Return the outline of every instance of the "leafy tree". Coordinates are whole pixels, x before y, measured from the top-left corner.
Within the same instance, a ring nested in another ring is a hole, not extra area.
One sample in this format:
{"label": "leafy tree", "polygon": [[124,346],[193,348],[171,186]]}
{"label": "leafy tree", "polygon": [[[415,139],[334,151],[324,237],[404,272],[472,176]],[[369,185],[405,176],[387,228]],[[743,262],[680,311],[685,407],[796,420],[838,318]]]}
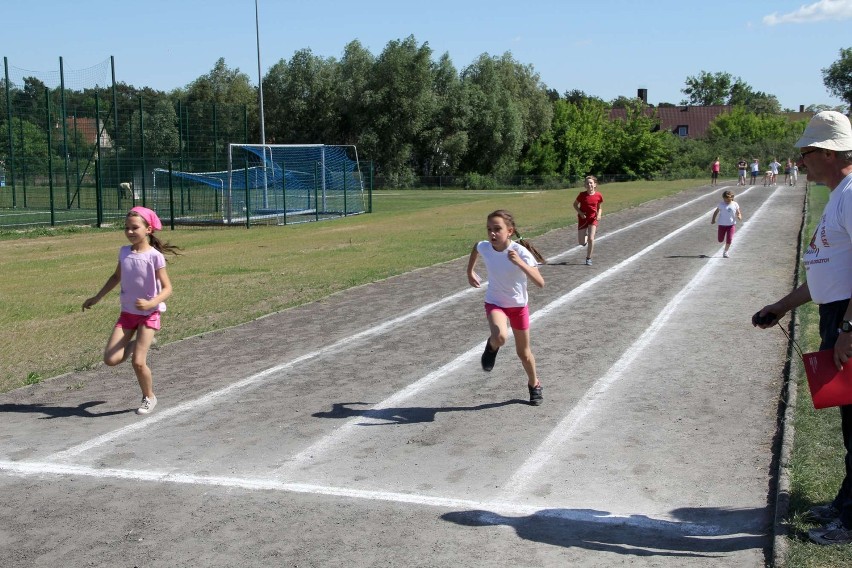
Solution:
{"label": "leafy tree", "polygon": [[624,109],[629,108],[633,106],[638,102],[644,104],[641,100],[635,97],[628,97],[621,95],[613,99],[610,103],[610,107],[613,108]]}
{"label": "leafy tree", "polygon": [[416,163],[414,152],[415,142],[427,127],[434,114],[436,103],[432,90],[432,73],[431,50],[427,44],[419,45],[413,35],[403,40],[390,41],[377,59],[367,84],[370,98],[366,110],[370,126],[362,139],[367,147],[367,154],[375,157],[383,173],[399,184],[407,184]]}
{"label": "leafy tree", "polygon": [[364,132],[369,121],[367,109],[369,104],[370,93],[368,85],[368,81],[376,58],[356,40],[346,45],[343,55],[339,63],[336,106],[338,115],[339,143],[346,144],[354,144],[360,142],[360,135]]}
{"label": "leafy tree", "polygon": [[666,167],[671,158],[671,133],[659,130],[659,120],[656,115],[656,111],[651,111],[639,100],[626,109],[626,116],[624,120],[612,120],[607,123],[604,135],[605,145],[600,166],[603,174],[624,174],[633,179],[650,179]]}
{"label": "leafy tree", "polygon": [[337,106],[337,82],[338,68],[335,59],[324,59],[313,54],[309,48],[295,52],[289,62],[281,60],[271,68],[264,79],[265,109],[267,120],[267,143],[338,143],[339,132]]}
{"label": "leafy tree", "polygon": [[841,57],[827,68],[822,69],[824,83],[829,92],[833,95],[845,101],[852,108],[852,48],[841,48],[839,54]]}
{"label": "leafy tree", "polygon": [[709,106],[716,105],[723,105],[730,98],[734,81],[730,73],[719,72],[712,74],[702,70],[698,77],[688,76],[686,80],[686,87],[680,90],[689,97],[681,102],[682,105]]}
{"label": "leafy tree", "polygon": [[[180,151],[179,144],[178,119],[174,106],[168,99],[162,98],[149,107],[151,112],[143,110],[144,137],[145,151],[147,155],[159,157],[163,159],[173,159],[177,157]],[[132,124],[140,125],[138,108],[131,115]]]}

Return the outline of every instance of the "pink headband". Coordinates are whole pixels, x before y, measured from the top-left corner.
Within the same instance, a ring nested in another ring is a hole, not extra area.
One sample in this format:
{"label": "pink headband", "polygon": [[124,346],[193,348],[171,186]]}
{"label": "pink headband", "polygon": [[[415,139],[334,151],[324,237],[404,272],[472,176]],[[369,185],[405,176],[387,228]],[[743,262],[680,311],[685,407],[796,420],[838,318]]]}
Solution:
{"label": "pink headband", "polygon": [[135,213],[142,217],[153,231],[157,231],[162,229],[162,224],[156,213],[152,210],[141,206],[136,206],[129,211]]}

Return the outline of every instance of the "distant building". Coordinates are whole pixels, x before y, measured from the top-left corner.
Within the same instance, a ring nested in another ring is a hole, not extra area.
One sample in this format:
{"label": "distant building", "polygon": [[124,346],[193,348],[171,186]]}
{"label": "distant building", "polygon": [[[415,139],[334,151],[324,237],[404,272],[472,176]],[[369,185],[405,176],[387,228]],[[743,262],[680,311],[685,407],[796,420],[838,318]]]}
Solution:
{"label": "distant building", "polygon": [[[657,107],[646,107],[644,112],[648,116],[656,115],[659,120],[659,130],[668,131],[682,138],[696,139],[705,137],[711,121],[720,115],[731,111],[733,107],[729,105],[715,105],[713,106],[684,106],[655,108]],[[626,120],[626,109],[610,109],[610,120]]]}
{"label": "distant building", "polygon": [[103,122],[99,120],[96,122],[94,118],[86,117],[66,117],[66,126],[69,137],[73,137],[73,133],[76,125],[76,129],[80,134],[83,141],[87,144],[95,145],[97,142],[98,131],[100,130],[100,144],[101,148],[113,148],[113,143],[109,135],[103,127]]}

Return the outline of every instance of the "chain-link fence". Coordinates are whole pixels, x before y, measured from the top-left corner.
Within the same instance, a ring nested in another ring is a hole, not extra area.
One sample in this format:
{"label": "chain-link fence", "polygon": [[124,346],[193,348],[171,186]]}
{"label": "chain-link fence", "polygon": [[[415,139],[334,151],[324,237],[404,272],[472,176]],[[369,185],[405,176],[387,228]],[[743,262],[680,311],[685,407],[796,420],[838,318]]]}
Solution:
{"label": "chain-link fence", "polygon": [[115,82],[114,62],[111,58],[94,67],[78,71],[65,71],[61,60],[58,72],[35,72],[10,66],[5,57],[0,101],[0,227],[25,227],[68,224],[99,225],[122,218],[130,206],[143,205],[158,209],[164,219],[189,220],[194,223],[222,222],[222,193],[184,177],[162,178],[162,171],[197,172],[222,172],[228,169],[228,144],[250,142],[249,119],[246,106],[176,100],[157,92],[147,96]]}

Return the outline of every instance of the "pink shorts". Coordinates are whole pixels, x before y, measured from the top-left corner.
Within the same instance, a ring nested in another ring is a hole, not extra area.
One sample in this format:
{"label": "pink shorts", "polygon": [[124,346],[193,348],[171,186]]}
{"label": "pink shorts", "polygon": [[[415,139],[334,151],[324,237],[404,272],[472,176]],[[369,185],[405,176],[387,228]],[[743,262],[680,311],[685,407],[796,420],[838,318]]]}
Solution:
{"label": "pink shorts", "polygon": [[726,226],[722,225],[718,225],[718,242],[723,242],[723,239],[729,246],[732,242],[733,237],[735,233],[735,225]]}
{"label": "pink shorts", "polygon": [[489,303],[485,303],[485,310],[487,315],[496,310],[504,313],[507,317],[512,328],[523,331],[529,329],[530,327],[528,306],[518,307],[502,307]]}
{"label": "pink shorts", "polygon": [[158,331],[161,327],[160,311],[155,311],[152,313],[147,315],[139,314],[134,314],[126,312],[121,312],[118,320],[115,326],[116,328],[131,329],[137,329],[141,325]]}

